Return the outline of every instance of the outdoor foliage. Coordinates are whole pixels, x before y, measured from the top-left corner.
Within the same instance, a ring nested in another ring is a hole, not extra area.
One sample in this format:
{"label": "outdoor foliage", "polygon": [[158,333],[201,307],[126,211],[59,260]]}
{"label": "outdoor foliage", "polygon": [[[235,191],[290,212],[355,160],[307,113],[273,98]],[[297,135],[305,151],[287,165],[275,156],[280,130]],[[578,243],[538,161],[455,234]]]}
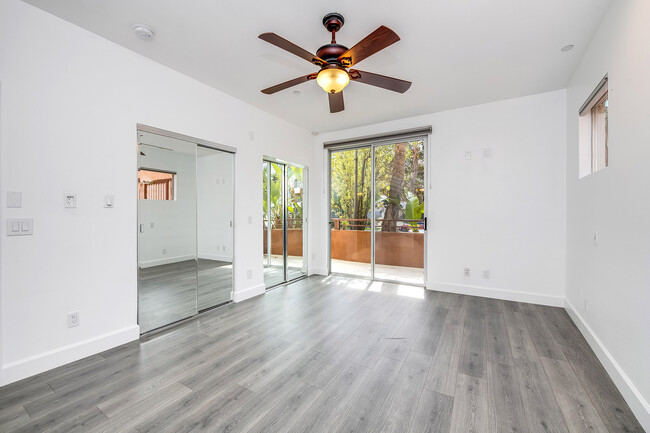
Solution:
{"label": "outdoor foliage", "polygon": [[[278,229],[282,228],[283,215],[282,196],[282,165],[268,162],[264,162],[263,167],[263,208],[265,224],[270,212],[271,225],[273,229]],[[302,168],[287,165],[287,216],[288,228],[301,228],[303,215],[303,172]],[[268,191],[270,185],[270,207],[268,200]],[[270,169],[270,184],[268,176]]]}
{"label": "outdoor foliage", "polygon": [[[424,145],[421,140],[375,147],[375,218],[382,231],[390,231],[405,230],[399,227],[410,227],[411,231],[418,231],[417,223],[411,223],[401,226],[397,220],[410,219],[420,219],[424,211]],[[353,221],[343,221],[342,229],[364,230],[369,228],[372,184],[371,173],[371,153],[370,148],[337,151],[331,154],[331,217]]]}

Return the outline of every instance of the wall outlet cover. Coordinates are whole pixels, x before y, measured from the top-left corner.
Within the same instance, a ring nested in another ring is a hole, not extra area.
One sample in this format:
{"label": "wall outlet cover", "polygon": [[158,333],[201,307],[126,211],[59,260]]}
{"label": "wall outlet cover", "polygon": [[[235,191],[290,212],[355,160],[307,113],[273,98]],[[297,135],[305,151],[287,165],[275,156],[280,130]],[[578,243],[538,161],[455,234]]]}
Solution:
{"label": "wall outlet cover", "polygon": [[77,206],[77,195],[72,193],[67,193],[65,194],[64,195],[64,208],[76,208]]}
{"label": "wall outlet cover", "polygon": [[80,319],[79,312],[72,312],[74,313],[70,313],[67,315],[68,323],[68,328],[79,326],[80,322]]}
{"label": "wall outlet cover", "polygon": [[22,192],[11,191],[7,191],[7,199],[6,204],[7,208],[21,208],[22,206]]}

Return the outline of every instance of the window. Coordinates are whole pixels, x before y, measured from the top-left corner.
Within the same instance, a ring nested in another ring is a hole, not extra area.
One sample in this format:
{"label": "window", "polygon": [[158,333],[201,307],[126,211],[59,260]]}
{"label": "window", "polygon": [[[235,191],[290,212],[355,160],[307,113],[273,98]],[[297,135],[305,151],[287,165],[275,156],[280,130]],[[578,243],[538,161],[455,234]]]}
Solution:
{"label": "window", "polygon": [[608,81],[606,75],[579,110],[579,177],[581,178],[595,172],[608,166]]}
{"label": "window", "polygon": [[149,169],[148,169],[140,169],[138,172],[138,199],[163,200],[174,200],[175,190],[174,186],[176,173]]}

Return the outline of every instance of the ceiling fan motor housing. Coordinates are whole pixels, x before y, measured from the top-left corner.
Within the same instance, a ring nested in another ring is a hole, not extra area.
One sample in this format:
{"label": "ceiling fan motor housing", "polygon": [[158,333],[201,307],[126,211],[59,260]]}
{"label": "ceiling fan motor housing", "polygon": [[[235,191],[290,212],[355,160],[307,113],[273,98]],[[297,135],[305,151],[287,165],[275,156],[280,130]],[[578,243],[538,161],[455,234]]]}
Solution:
{"label": "ceiling fan motor housing", "polygon": [[323,46],[318,49],[316,55],[327,62],[331,64],[339,64],[338,59],[340,56],[348,50],[348,48],[340,44],[332,43]]}

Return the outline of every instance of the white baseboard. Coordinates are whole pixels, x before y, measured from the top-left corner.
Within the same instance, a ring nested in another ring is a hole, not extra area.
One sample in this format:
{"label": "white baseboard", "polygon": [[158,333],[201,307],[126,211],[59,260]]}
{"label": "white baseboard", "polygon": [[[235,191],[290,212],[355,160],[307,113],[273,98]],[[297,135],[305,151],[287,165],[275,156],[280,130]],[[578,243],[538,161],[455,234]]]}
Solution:
{"label": "white baseboard", "polygon": [[328,271],[327,268],[312,268],[314,269],[309,269],[308,275],[317,275],[326,276],[328,275]]}
{"label": "white baseboard", "polygon": [[612,379],[638,420],[646,431],[650,431],[650,405],[643,397],[637,388],[591,328],[568,300],[565,300],[565,309],[573,321],[581,332],[603,366]]}
{"label": "white baseboard", "polygon": [[147,268],[162,265],[174,263],[191,260],[193,260],[197,257],[194,255],[186,255],[182,256],[178,256],[160,259],[139,262],[139,268]]}
{"label": "white baseboard", "polygon": [[228,262],[232,262],[232,256],[221,255],[209,254],[203,254],[199,253],[198,255],[199,259],[204,259],[211,260]]}
{"label": "white baseboard", "polygon": [[140,330],[139,325],[134,325],[119,330],[56,349],[51,351],[39,354],[10,363],[2,367],[2,385],[8,384],[86,357],[137,339],[139,338]]}
{"label": "white baseboard", "polygon": [[251,287],[241,290],[234,292],[233,300],[235,303],[240,302],[265,293],[265,284],[259,284],[259,285]]}
{"label": "white baseboard", "polygon": [[503,289],[479,286],[467,285],[462,285],[453,283],[437,282],[428,282],[426,286],[427,290],[433,290],[489,298],[519,302],[523,302],[558,307],[564,307],[564,298],[559,296],[553,296],[535,293],[514,291]]}

